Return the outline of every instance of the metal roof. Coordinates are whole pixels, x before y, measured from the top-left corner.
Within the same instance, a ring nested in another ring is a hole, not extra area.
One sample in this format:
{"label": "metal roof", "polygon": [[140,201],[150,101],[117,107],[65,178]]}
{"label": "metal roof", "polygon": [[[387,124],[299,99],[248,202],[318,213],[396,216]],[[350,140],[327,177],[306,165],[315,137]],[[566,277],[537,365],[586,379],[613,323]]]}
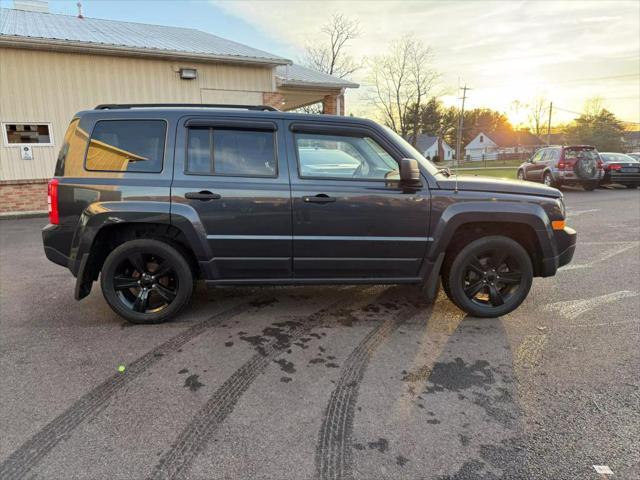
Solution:
{"label": "metal roof", "polygon": [[0,9],[0,40],[29,44],[51,45],[58,47],[90,48],[150,55],[183,57],[209,60],[261,63],[275,65],[285,65],[292,62],[279,56],[194,29],[90,18],[13,9]]}
{"label": "metal roof", "polygon": [[279,79],[280,86],[303,87],[307,86],[310,87],[347,88],[359,88],[358,84],[347,80],[336,77],[295,64],[276,67],[276,75]]}

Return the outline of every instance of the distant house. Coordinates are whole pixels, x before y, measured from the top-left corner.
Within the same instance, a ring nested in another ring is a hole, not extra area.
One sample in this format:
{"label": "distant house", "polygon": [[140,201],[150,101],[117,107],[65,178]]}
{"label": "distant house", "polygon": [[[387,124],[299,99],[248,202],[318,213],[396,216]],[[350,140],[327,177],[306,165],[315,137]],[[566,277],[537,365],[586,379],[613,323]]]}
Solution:
{"label": "distant house", "polygon": [[488,134],[481,132],[465,147],[465,155],[467,159],[472,161],[493,160],[505,158],[519,154],[530,154],[540,147],[547,143],[525,129],[513,132],[495,132]]}
{"label": "distant house", "polygon": [[416,141],[416,149],[426,158],[430,160],[437,156],[440,161],[452,160],[455,155],[455,150],[451,147],[440,137],[434,136],[430,136],[426,134],[418,134]]}
{"label": "distant house", "polygon": [[628,131],[623,134],[623,145],[624,151],[629,152],[636,152],[640,151],[640,130],[635,131]]}

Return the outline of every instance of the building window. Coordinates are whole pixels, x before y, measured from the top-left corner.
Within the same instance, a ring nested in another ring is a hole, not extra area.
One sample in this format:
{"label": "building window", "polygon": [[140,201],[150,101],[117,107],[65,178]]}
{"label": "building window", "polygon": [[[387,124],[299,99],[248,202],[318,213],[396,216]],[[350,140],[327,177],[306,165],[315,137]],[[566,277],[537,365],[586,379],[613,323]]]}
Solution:
{"label": "building window", "polygon": [[4,141],[6,146],[34,145],[45,146],[52,146],[53,142],[50,124],[43,123],[39,124],[9,123],[5,123],[3,126]]}
{"label": "building window", "polygon": [[277,177],[277,165],[274,133],[269,131],[228,130],[209,128],[190,128],[188,137],[187,160],[186,173],[191,174],[228,176]]}
{"label": "building window", "polygon": [[86,158],[86,169],[96,171],[129,172],[138,172],[157,173],[162,170],[166,132],[166,122],[162,120],[104,120],[96,123],[91,138]]}
{"label": "building window", "polygon": [[483,143],[483,135],[480,135],[480,137],[479,142],[482,143]]}

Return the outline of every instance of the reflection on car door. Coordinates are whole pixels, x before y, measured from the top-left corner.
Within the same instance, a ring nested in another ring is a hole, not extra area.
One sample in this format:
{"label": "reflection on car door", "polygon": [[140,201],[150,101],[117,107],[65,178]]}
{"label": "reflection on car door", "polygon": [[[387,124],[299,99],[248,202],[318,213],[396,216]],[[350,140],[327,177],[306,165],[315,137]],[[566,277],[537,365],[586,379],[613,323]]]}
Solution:
{"label": "reflection on car door", "polygon": [[205,233],[213,257],[204,260],[205,268],[209,268],[211,277],[222,281],[246,279],[290,279],[292,275],[292,239],[290,190],[281,120],[260,121],[236,117],[232,120],[227,116],[222,118],[210,117],[193,117],[182,120],[176,142],[176,157],[172,190],[172,215],[195,213]]}
{"label": "reflection on car door", "polygon": [[287,140],[292,193],[294,277],[300,279],[360,279],[385,278],[402,280],[417,277],[427,247],[430,197],[426,182],[422,189],[407,191],[399,187],[398,153],[389,153],[393,148],[374,132],[364,129],[345,128],[338,126],[315,130],[313,124],[294,123]]}

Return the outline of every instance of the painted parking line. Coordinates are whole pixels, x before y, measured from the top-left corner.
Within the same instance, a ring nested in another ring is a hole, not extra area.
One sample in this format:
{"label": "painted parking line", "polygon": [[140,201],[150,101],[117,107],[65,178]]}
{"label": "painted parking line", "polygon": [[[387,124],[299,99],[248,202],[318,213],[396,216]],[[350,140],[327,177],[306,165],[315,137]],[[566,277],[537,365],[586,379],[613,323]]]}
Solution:
{"label": "painted parking line", "polygon": [[589,299],[564,301],[554,303],[544,306],[542,310],[549,311],[554,311],[559,313],[566,318],[571,320],[575,319],[584,313],[597,307],[607,304],[612,303],[625,298],[640,296],[640,293],[626,290],[619,291],[595,297]]}
{"label": "painted parking line", "polygon": [[586,263],[580,264],[570,264],[559,269],[558,272],[563,272],[580,269],[590,268],[597,264],[601,263],[630,249],[640,246],[640,241],[631,241],[629,242],[586,242],[581,245],[612,245],[612,247],[601,252],[592,260]]}

